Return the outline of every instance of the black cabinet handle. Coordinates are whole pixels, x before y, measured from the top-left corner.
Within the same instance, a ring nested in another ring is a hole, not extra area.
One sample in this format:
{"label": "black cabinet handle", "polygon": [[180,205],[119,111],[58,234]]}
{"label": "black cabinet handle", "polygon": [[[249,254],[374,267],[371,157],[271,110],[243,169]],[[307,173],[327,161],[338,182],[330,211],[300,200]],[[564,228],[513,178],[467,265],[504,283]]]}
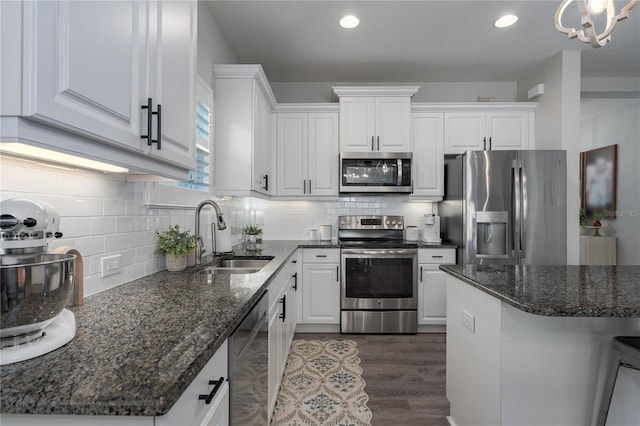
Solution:
{"label": "black cabinet handle", "polygon": [[443,256],[441,255],[432,255],[432,258],[443,258]]}
{"label": "black cabinet handle", "polygon": [[268,174],[265,174],[263,177],[264,184],[263,189],[266,191],[270,190],[269,189],[269,185]]}
{"label": "black cabinet handle", "polygon": [[303,193],[306,194],[307,188],[306,184],[306,180],[307,179],[303,180]]}
{"label": "black cabinet handle", "polygon": [[375,151],[374,140],[374,136],[372,136],[371,140],[372,140],[371,144],[372,144],[371,150],[374,151]]}
{"label": "black cabinet handle", "polygon": [[484,137],[483,140],[483,150],[486,150],[486,137]]}
{"label": "black cabinet handle", "polygon": [[313,180],[309,179],[309,192],[308,190],[309,196],[312,192],[312,181]]}
{"label": "black cabinet handle", "polygon": [[328,256],[326,255],[316,255],[317,258],[325,258]]}
{"label": "black cabinet handle", "polygon": [[279,300],[279,303],[282,303],[282,312],[279,316],[282,320],[282,322],[285,322],[286,318],[286,295],[282,295],[284,296]]}
{"label": "black cabinet handle", "polygon": [[159,103],[157,106],[157,110],[154,114],[158,115],[157,116],[157,138],[156,140],[152,140],[152,143],[156,143],[158,151],[159,150],[161,150],[161,140],[162,136],[161,125],[162,115],[161,110],[161,106]]}
{"label": "black cabinet handle", "polygon": [[420,282],[423,282],[423,268],[421,265],[420,270]]}
{"label": "black cabinet handle", "polygon": [[338,281],[340,281],[339,270],[339,266],[337,266],[336,269],[336,281],[340,282]]}
{"label": "black cabinet handle", "polygon": [[[141,106],[141,109],[147,110],[147,135],[141,135],[141,139],[147,139],[147,145],[150,146],[154,143],[158,144],[156,149],[161,150],[161,106],[162,105],[158,104],[157,111],[153,112],[152,102],[152,98],[149,97],[147,100],[147,104]],[[153,114],[157,116],[157,139],[153,139],[152,128],[152,118]]]}
{"label": "black cabinet handle", "polygon": [[489,150],[492,150],[492,137],[490,137],[489,140]]}
{"label": "black cabinet handle", "polygon": [[297,291],[298,286],[297,282],[297,278],[298,274],[296,273],[294,273],[293,276],[294,280],[294,284],[293,287],[294,291]]}
{"label": "black cabinet handle", "polygon": [[219,389],[224,382],[224,378],[220,376],[220,379],[216,381],[211,380],[209,381],[209,385],[215,385],[211,392],[207,395],[199,395],[198,399],[201,400],[205,400],[205,404],[210,404]]}
{"label": "black cabinet handle", "polygon": [[149,147],[152,143],[152,116],[153,112],[152,105],[152,98],[149,97],[147,100],[147,104],[141,106],[141,110],[147,110],[147,135],[141,135],[141,139],[147,139],[147,144]]}
{"label": "black cabinet handle", "polygon": [[381,137],[377,136],[377,151],[380,151],[380,138]]}

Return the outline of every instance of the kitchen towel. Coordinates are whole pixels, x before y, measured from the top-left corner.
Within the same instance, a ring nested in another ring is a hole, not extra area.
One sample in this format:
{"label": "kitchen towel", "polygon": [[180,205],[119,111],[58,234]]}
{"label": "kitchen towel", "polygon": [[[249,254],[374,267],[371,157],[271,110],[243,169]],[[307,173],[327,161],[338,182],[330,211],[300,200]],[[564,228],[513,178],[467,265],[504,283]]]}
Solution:
{"label": "kitchen towel", "polygon": [[218,253],[224,253],[231,252],[232,250],[231,238],[230,227],[228,226],[223,230],[218,230],[214,224],[211,225],[215,230],[215,234],[216,238],[215,240],[216,244],[215,251]]}

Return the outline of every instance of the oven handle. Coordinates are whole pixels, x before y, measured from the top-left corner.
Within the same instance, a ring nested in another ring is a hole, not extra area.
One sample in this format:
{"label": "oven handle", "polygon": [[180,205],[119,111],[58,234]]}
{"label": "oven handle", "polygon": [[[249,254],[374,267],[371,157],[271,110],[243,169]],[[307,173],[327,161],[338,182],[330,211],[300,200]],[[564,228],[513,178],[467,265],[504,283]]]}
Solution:
{"label": "oven handle", "polygon": [[342,249],[340,254],[347,255],[360,255],[371,256],[390,257],[408,255],[417,255],[417,249],[394,249],[390,248],[374,249],[358,249],[355,248],[351,249]]}

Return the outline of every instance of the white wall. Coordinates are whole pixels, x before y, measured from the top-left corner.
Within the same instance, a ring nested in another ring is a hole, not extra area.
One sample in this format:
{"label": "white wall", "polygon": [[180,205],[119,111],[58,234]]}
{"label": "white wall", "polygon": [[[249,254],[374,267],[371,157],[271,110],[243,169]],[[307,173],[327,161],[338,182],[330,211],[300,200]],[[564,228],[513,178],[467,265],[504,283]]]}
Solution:
{"label": "white wall", "polygon": [[618,143],[618,155],[617,218],[613,220],[605,220],[604,224],[607,234],[617,237],[617,263],[623,265],[640,265],[640,141],[640,99],[582,99],[582,110],[580,150],[584,151]]}
{"label": "white wall", "polygon": [[223,36],[208,7],[204,4],[200,3],[198,9],[198,28],[197,73],[208,84],[215,89],[213,82],[213,64],[237,63],[237,59]]}
{"label": "white wall", "polygon": [[535,149],[562,149],[567,151],[567,264],[579,264],[579,218],[578,214],[580,206],[579,166],[580,136],[580,51],[564,51],[551,58],[545,63],[534,69],[530,70],[518,80],[517,93],[517,101],[527,101],[527,91],[541,82],[545,85],[545,93],[534,99],[538,104],[536,111],[536,136]]}
{"label": "white wall", "polygon": [[[517,86],[516,82],[445,82],[439,83],[431,82],[418,82],[416,83],[366,83],[366,85],[414,85],[422,87],[413,98],[413,102],[476,102],[479,97],[493,97],[497,101],[515,101]],[[333,102],[337,101],[331,89],[332,86],[340,86],[363,85],[363,83],[346,82],[309,82],[305,83],[295,82],[290,83],[276,82],[271,82],[271,86],[278,102]]]}

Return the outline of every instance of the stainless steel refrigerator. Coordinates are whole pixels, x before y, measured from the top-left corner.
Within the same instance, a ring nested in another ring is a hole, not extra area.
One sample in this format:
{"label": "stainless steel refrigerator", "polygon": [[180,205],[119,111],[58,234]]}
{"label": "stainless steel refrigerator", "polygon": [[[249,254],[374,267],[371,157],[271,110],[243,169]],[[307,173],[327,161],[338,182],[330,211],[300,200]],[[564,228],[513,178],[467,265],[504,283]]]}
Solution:
{"label": "stainless steel refrigerator", "polygon": [[566,152],[551,150],[530,150],[526,151],[468,151],[445,164],[445,196],[439,207],[442,238],[458,245],[458,262],[465,264],[566,264]]}

